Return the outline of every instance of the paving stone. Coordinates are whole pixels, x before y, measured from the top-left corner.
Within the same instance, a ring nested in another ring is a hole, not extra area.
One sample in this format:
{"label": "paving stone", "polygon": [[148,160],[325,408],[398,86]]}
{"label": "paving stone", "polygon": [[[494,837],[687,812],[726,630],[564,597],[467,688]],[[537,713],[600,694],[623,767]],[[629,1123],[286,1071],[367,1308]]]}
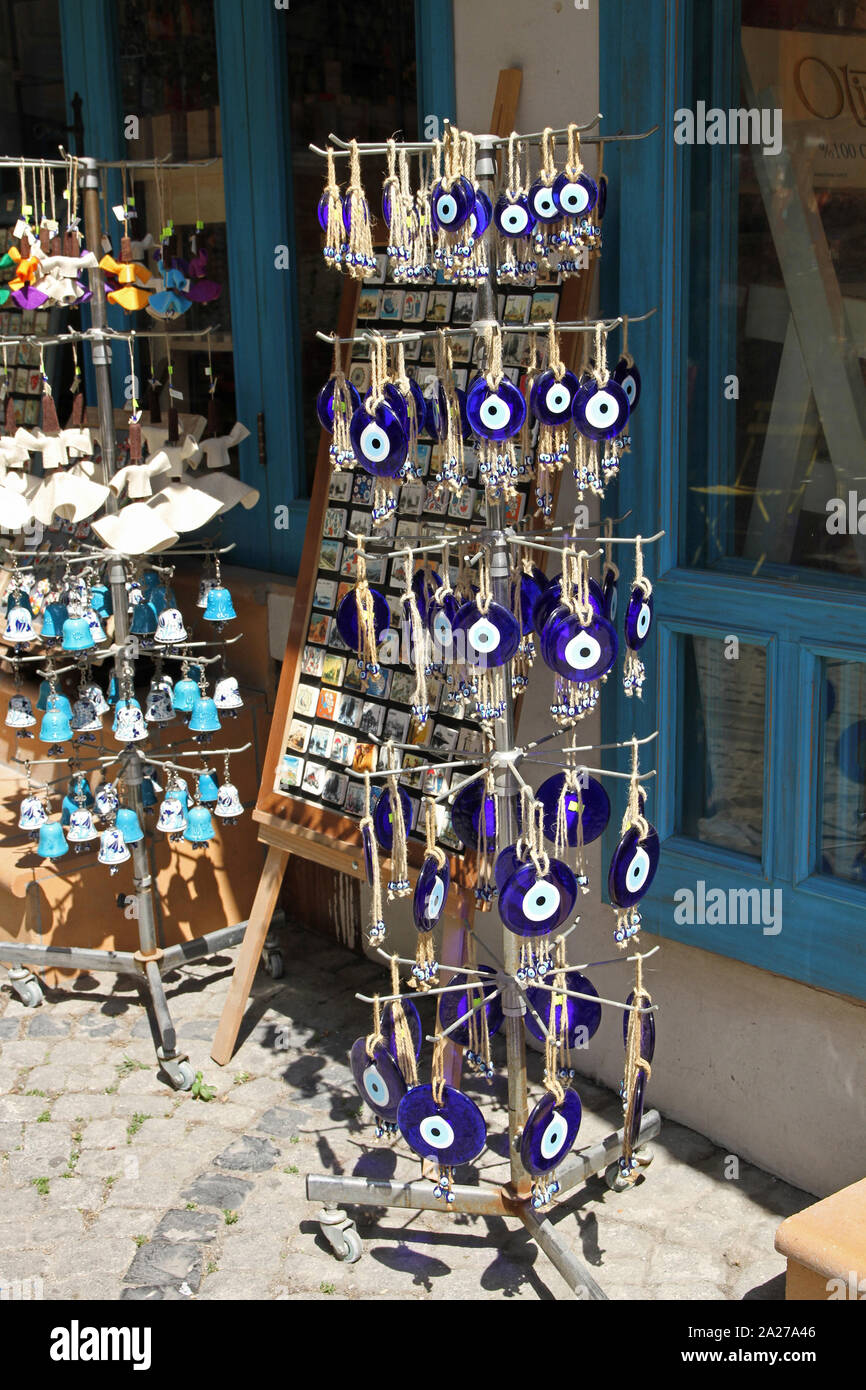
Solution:
{"label": "paving stone", "polygon": [[20,1033],[21,1019],[12,1017],[8,1018],[4,1017],[0,1019],[0,1040],[4,1040],[17,1039]]}
{"label": "paving stone", "polygon": [[272,1168],[280,1156],[281,1150],[268,1138],[262,1138],[252,1135],[246,1135],[232,1144],[213,1160],[216,1166],[236,1171],[263,1172]]}
{"label": "paving stone", "polygon": [[125,1283],[161,1287],[168,1286],[176,1288],[184,1283],[195,1293],[201,1283],[202,1257],[198,1245],[188,1242],[173,1242],[155,1239],[139,1248],[125,1276]]}
{"label": "paving stone", "polygon": [[213,1212],[198,1210],[173,1209],[165,1213],[154,1234],[154,1240],[161,1240],[169,1242],[212,1242],[220,1230],[221,1219]]}
{"label": "paving stone", "polygon": [[69,1035],[71,1027],[71,1020],[53,1017],[51,1012],[40,1010],[25,1022],[25,1033],[30,1038],[49,1037],[65,1037]]}
{"label": "paving stone", "polygon": [[275,1137],[290,1138],[298,1134],[300,1126],[309,1121],[309,1112],[297,1107],[286,1107],[278,1106],[267,1110],[256,1127],[261,1131]]}
{"label": "paving stone", "polygon": [[14,1121],[2,1121],[0,1125],[0,1153],[14,1149],[23,1142],[23,1123]]}
{"label": "paving stone", "polygon": [[92,1039],[121,1038],[124,1034],[123,1030],[112,1020],[94,1020],[85,1018],[79,1023],[77,1031],[79,1035],[84,1034]]}
{"label": "paving stone", "polygon": [[189,1040],[200,1040],[208,1042],[212,1042],[219,1024],[219,1018],[197,1018],[186,1021],[178,1027],[178,1037],[185,1043]]}
{"label": "paving stone", "polygon": [[102,1094],[87,1093],[88,1094],[65,1094],[52,1101],[51,1106],[52,1119],[59,1121],[73,1121],[80,1118],[86,1123],[106,1118],[112,1113],[113,1102],[112,1097]]}
{"label": "paving stone", "polygon": [[43,1123],[31,1123],[25,1125],[23,1148],[23,1154],[49,1157],[60,1157],[65,1160],[73,1146],[69,1126],[48,1121]]}
{"label": "paving stone", "polygon": [[3,1041],[0,1047],[3,1065],[18,1068],[28,1068],[41,1065],[46,1061],[47,1051],[47,1041],[36,1039]]}
{"label": "paving stone", "polygon": [[56,1243],[50,1257],[49,1268],[55,1277],[64,1279],[81,1274],[107,1274],[116,1277],[118,1284],[130,1258],[130,1244],[127,1239],[117,1238],[102,1239],[94,1228],[87,1236],[73,1240],[66,1238]]}
{"label": "paving stone", "polygon": [[213,1206],[221,1209],[235,1210],[242,1204],[253,1188],[253,1183],[247,1180],[221,1173],[203,1173],[180,1194],[183,1200],[192,1201],[205,1206]]}
{"label": "paving stone", "polygon": [[[82,1149],[90,1149],[111,1150],[126,1145],[127,1137],[127,1125],[122,1119],[114,1118],[102,1118],[93,1120],[82,1129],[81,1145]],[[87,1102],[82,1100],[83,1106]]]}

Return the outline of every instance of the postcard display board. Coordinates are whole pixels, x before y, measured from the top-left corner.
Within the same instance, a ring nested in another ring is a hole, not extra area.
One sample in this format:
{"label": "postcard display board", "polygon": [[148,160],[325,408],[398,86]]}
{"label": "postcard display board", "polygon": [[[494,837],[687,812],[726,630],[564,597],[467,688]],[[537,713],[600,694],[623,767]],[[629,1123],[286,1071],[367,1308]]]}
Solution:
{"label": "postcard display board", "polygon": [[[629,459],[630,417],[640,401],[640,373],[628,350],[626,321],[567,318],[558,299],[577,295],[600,245],[607,184],[583,170],[579,127],[523,137],[476,137],[449,128],[442,145],[331,145],[319,214],[327,261],[359,282],[356,328],[337,327],[333,375],[319,393],[316,409],[329,435],[330,466],[313,499],[314,556],[295,618],[298,660],[291,698],[272,736],[273,783],[259,812],[267,824],[282,797],[307,833],[326,838],[333,812],[352,825],[355,863],[371,885],[370,941],[391,967],[390,982],[371,1003],[371,1029],[351,1049],[352,1073],[376,1134],[422,1159],[422,1177],[406,1182],[310,1175],[307,1196],[322,1202],[321,1226],[339,1258],[356,1259],[362,1247],[340,1202],[509,1215],[522,1220],[573,1290],[604,1298],[602,1290],[545,1219],[544,1210],[600,1168],[619,1190],[632,1185],[647,1160],[638,1150],[658,1130],[658,1115],[643,1109],[654,1043],[654,1009],[643,981],[639,905],[658,867],[658,838],[646,815],[647,791],[636,738],[613,746],[630,753],[630,766],[602,766],[579,739],[579,721],[596,706],[607,674],[639,698],[652,622],[651,584],[644,571],[650,541],[616,535],[607,523],[604,537],[553,524],[557,487],[574,487],[576,506],[596,496]],[[625,1048],[624,1129],[591,1149],[574,1150],[582,1113],[570,1051],[593,1036],[606,1006],[621,1013]],[[623,779],[626,807],[607,882],[617,955],[592,967],[630,976],[626,986],[601,991],[573,958],[580,895],[601,889],[586,874],[585,846],[602,833],[612,813],[605,779]],[[447,1065],[449,1043],[463,1048],[463,1061],[488,1081],[494,1074],[492,1037],[504,1032],[509,1114],[509,1178],[500,1185],[461,1185],[456,1171],[477,1159],[487,1140],[486,1108],[459,1088],[459,1068]],[[470,928],[461,960],[437,937],[455,878],[461,894],[501,919],[501,949],[484,951]],[[528,682],[550,682],[552,731],[524,748],[515,743],[515,715]],[[389,231],[388,266],[373,251],[363,169],[368,152],[389,157],[381,204]],[[419,947],[413,960],[388,951],[389,902],[410,896]],[[526,1031],[545,1046],[544,1091],[527,1100]],[[528,779],[535,756],[558,769],[535,792]]]}

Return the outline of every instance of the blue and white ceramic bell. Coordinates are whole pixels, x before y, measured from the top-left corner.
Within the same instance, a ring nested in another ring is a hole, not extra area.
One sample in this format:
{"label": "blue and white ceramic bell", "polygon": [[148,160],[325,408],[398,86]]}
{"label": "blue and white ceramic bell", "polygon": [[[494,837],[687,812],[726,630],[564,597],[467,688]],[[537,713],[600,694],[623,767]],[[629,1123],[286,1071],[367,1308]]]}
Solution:
{"label": "blue and white ceramic bell", "polygon": [[85,618],[89,626],[93,642],[97,645],[107,640],[106,635],[99,616],[91,606],[85,613]]}
{"label": "blue and white ceramic bell", "polygon": [[186,641],[188,636],[181,613],[176,607],[165,608],[159,613],[155,637],[156,642],[166,645],[172,645]]}
{"label": "blue and white ceramic bell", "polygon": [[145,716],[146,722],[168,723],[172,721],[175,716],[169,692],[162,689],[151,689],[147,696]]}
{"label": "blue and white ceramic bell", "polygon": [[94,705],[97,715],[101,716],[105,714],[109,711],[110,707],[99,685],[93,681],[81,687],[80,698],[88,700]]}
{"label": "blue and white ceramic bell", "polygon": [[157,825],[157,829],[174,838],[179,838],[187,826],[187,818],[183,801],[173,792],[166,795],[161,804]]}
{"label": "blue and white ceramic bell", "polygon": [[95,806],[98,814],[104,818],[112,814],[118,808],[118,797],[116,789],[112,782],[103,782],[95,794]]}
{"label": "blue and white ceramic bell", "polygon": [[198,800],[204,804],[210,804],[218,802],[219,788],[212,774],[207,771],[202,771],[198,777]]}
{"label": "blue and white ceramic bell", "polygon": [[28,645],[37,639],[37,635],[32,624],[31,612],[19,604],[9,610],[7,617],[3,638],[6,643],[17,645]]}
{"label": "blue and white ceramic bell", "polygon": [[188,821],[183,838],[197,848],[205,846],[213,838],[214,829],[210,811],[203,805],[194,805],[189,812]]}
{"label": "blue and white ceramic bell", "polygon": [[47,604],[43,612],[41,634],[43,644],[49,647],[55,645],[62,637],[63,626],[69,615],[67,606],[60,602],[56,601]]}
{"label": "blue and white ceramic bell", "polygon": [[48,812],[44,802],[41,797],[31,794],[23,798],[19,811],[18,828],[28,832],[34,839],[41,828],[48,820]]}
{"label": "blue and white ceramic bell", "polygon": [[130,859],[130,853],[121,830],[115,825],[107,828],[101,833],[98,857],[99,862],[109,867],[111,874],[115,872],[120,864]]}
{"label": "blue and white ceramic bell", "polygon": [[228,824],[233,824],[243,815],[243,808],[237,788],[233,784],[226,782],[220,786],[215,811],[216,816],[223,820]]}
{"label": "blue and white ceramic bell", "polygon": [[213,699],[205,696],[200,698],[193,708],[188,726],[189,730],[197,736],[197,741],[206,741],[212,733],[218,732],[221,726],[217,709]]}
{"label": "blue and white ceramic bell", "polygon": [[69,716],[59,705],[55,696],[45,714],[40,727],[39,736],[40,741],[50,744],[55,747],[72,738],[73,734]]}
{"label": "blue and white ceramic bell", "polygon": [[64,856],[68,851],[68,845],[63,828],[58,821],[46,821],[40,828],[36,851],[41,857],[54,860]]}
{"label": "blue and white ceramic bell", "polygon": [[121,832],[126,843],[131,844],[141,841],[144,837],[144,832],[134,808],[122,807],[117,810],[115,824],[117,829]]}
{"label": "blue and white ceramic bell", "polygon": [[95,642],[87,619],[81,616],[72,616],[67,618],[63,625],[62,632],[62,647],[64,651],[71,652],[85,651],[94,647]]}
{"label": "blue and white ceramic bell", "polygon": [[94,734],[102,730],[102,718],[97,712],[95,704],[88,698],[80,697],[73,706],[70,723],[74,732],[82,734]]}
{"label": "blue and white ceramic bell", "polygon": [[243,701],[239,692],[237,679],[232,676],[226,676],[217,681],[214,694],[214,701],[218,709],[222,712],[228,712],[236,710],[243,706]]}
{"label": "blue and white ceramic bell", "polygon": [[86,845],[98,838],[99,833],[94,825],[92,813],[86,806],[81,806],[72,811],[69,819],[68,828],[66,833],[68,842],[74,845],[76,853],[84,852]]}
{"label": "blue and white ceramic bell", "polygon": [[29,698],[23,695],[15,694],[10,699],[5,722],[8,728],[21,729],[33,727],[37,723]]}
{"label": "blue and white ceramic bell", "polygon": [[229,590],[220,585],[215,584],[208,592],[203,615],[205,619],[221,625],[235,618],[236,616]]}
{"label": "blue and white ceramic bell", "polygon": [[116,707],[112,731],[117,741],[124,743],[140,742],[147,739],[148,733],[139,702],[134,698],[119,700]]}
{"label": "blue and white ceramic bell", "polygon": [[175,711],[186,713],[191,712],[200,699],[200,690],[195,680],[188,676],[185,676],[175,683],[172,694],[172,705]]}

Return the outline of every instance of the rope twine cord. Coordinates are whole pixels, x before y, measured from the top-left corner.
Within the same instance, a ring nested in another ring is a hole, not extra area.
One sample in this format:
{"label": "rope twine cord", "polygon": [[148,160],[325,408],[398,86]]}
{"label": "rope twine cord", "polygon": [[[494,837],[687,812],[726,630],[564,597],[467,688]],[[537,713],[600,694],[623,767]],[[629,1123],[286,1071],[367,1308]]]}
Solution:
{"label": "rope twine cord", "polygon": [[431,1068],[432,1094],[435,1106],[441,1109],[444,1101],[444,1089],[445,1085],[444,1066],[445,1045],[447,1040],[443,1034],[435,1034]]}
{"label": "rope twine cord", "polygon": [[411,583],[414,573],[412,551],[408,547],[405,552],[406,560],[404,568],[405,578],[405,588],[401,598],[404,610],[408,614],[412,647],[412,659],[415,682],[411,704],[418,710],[428,711],[429,707],[429,699],[426,673],[430,636],[422,620],[416,597]]}
{"label": "rope twine cord", "polygon": [[632,749],[631,770],[628,801],[621,826],[621,835],[625,835],[629,829],[634,828],[638,829],[638,837],[640,841],[644,840],[649,832],[649,825],[641,810],[642,799],[646,798],[646,789],[639,784],[639,747],[637,737],[633,736],[631,744]]}
{"label": "rope twine cord", "polygon": [[[408,1086],[418,1085],[417,1061],[410,1028],[405,1013],[401,999],[397,998],[390,1003],[390,1009],[398,1067]],[[396,953],[391,959],[391,992],[395,995],[400,995],[399,963]]]}
{"label": "rope twine cord", "polygon": [[365,553],[363,536],[359,536],[356,549],[357,581],[355,588],[355,597],[358,622],[358,639],[357,654],[359,662],[366,664],[375,664],[377,656],[377,637],[375,626],[374,599],[367,580],[367,558]]}
{"label": "rope twine cord", "polygon": [[485,371],[485,380],[490,390],[495,393],[498,389],[503,377],[502,336],[499,324],[487,326],[484,332],[486,370]]}
{"label": "rope twine cord", "polygon": [[607,330],[600,321],[596,324],[595,333],[595,365],[593,373],[595,379],[600,387],[606,385],[610,376],[607,366],[606,346],[607,342]]}
{"label": "rope twine cord", "polygon": [[365,1050],[370,1060],[375,1060],[375,1051],[378,1046],[384,1046],[384,1038],[381,1031],[381,1010],[379,994],[373,996],[373,1025],[371,1033],[365,1038]]}
{"label": "rope twine cord", "polygon": [[383,911],[381,881],[378,848],[372,815],[372,802],[371,781],[369,771],[364,772],[365,797],[365,811],[360,823],[362,834],[366,827],[371,847],[372,867],[371,904],[371,924],[379,932],[383,923]]}
{"label": "rope twine cord", "polygon": [[576,123],[570,123],[567,129],[568,148],[565,172],[570,181],[575,181],[582,172],[584,167],[580,155],[580,134]]}
{"label": "rope twine cord", "polygon": [[485,1071],[489,1073],[492,1063],[488,1020],[482,980],[477,968],[477,954],[475,933],[467,928],[466,939],[465,964],[478,978],[473,982],[467,974],[467,988],[466,999],[467,1007],[471,1011],[467,1020],[467,1030],[469,1038],[469,1048],[482,1063]]}
{"label": "rope twine cord", "polygon": [[529,855],[539,877],[546,878],[550,869],[550,862],[549,857],[544,847],[544,808],[542,803],[533,798],[531,805],[531,814],[529,830]]}
{"label": "rope twine cord", "polygon": [[609,542],[612,535],[612,518],[608,517],[604,523],[604,536],[608,538],[608,542],[605,547],[605,557],[603,567],[603,580],[608,575],[612,575],[614,580],[617,581],[620,573],[619,569],[613,559],[612,546]]}
{"label": "rope twine cord", "polygon": [[446,862],[446,855],[437,842],[436,803],[432,797],[426,797],[424,803],[425,854],[436,861],[438,869],[442,869]]}
{"label": "rope twine cord", "polygon": [[[634,358],[630,353],[628,347],[628,333],[629,321],[627,315],[622,315],[622,341],[621,356],[626,363],[630,367],[634,365]],[[600,152],[603,147],[599,147]]]}
{"label": "rope twine cord", "polygon": [[387,344],[382,334],[375,330],[371,348],[371,384],[369,394],[364,404],[369,415],[373,416],[378,408],[384,401],[384,389],[388,382]]}
{"label": "rope twine cord", "polygon": [[352,257],[348,266],[349,272],[357,278],[362,278],[371,273],[371,262],[373,262],[373,252],[370,217],[361,181],[360,158],[357,140],[350,141],[350,171],[347,193],[350,203],[349,249]]}
{"label": "rope twine cord", "polygon": [[635,564],[634,587],[640,588],[644,594],[645,598],[649,598],[652,592],[652,584],[644,573],[643,564],[642,536],[636,535],[634,545]]}
{"label": "rope twine cord", "polygon": [[539,176],[542,182],[546,187],[550,187],[556,178],[556,172],[554,152],[555,143],[552,128],[547,127],[543,130],[540,145],[540,169]]}
{"label": "rope twine cord", "polygon": [[[386,746],[387,766],[392,769],[387,779],[390,796],[390,806],[392,821],[392,846],[391,857],[393,879],[399,882],[406,882],[408,875],[407,846],[407,837],[402,805],[399,794],[398,773],[396,766],[396,754],[392,740]],[[388,887],[388,901],[393,900],[397,895],[393,889]]]}
{"label": "rope twine cord", "polygon": [[545,1039],[545,1065],[544,1080],[545,1088],[553,1095],[555,1106],[561,1105],[565,1097],[565,1089],[558,1075],[560,1069],[565,1069],[567,1046],[568,1014],[567,1009],[565,940],[560,935],[555,942],[555,969],[553,985],[556,992],[552,994],[548,1028]]}
{"label": "rope twine cord", "polygon": [[590,599],[589,574],[590,555],[586,550],[576,552],[570,547],[566,547],[563,552],[563,563],[561,587],[561,601],[577,618],[582,627],[586,627],[592,622],[593,610]]}
{"label": "rope twine cord", "polygon": [[566,369],[561,357],[559,338],[554,321],[551,319],[548,329],[548,366],[552,371],[557,382],[562,382]]}
{"label": "rope twine cord", "polygon": [[[643,986],[643,957],[638,953],[635,962],[635,983],[627,1028],[625,1054],[624,1089],[626,1098],[623,1152],[622,1156],[626,1165],[630,1165],[634,1151],[631,1140],[637,1100],[637,1084],[640,1074],[644,1074],[645,1084],[649,1082],[652,1070],[650,1062],[641,1054],[643,1014],[639,1010],[652,1004],[650,993]],[[637,1173],[633,1170],[623,1175],[631,1182],[635,1181]]]}

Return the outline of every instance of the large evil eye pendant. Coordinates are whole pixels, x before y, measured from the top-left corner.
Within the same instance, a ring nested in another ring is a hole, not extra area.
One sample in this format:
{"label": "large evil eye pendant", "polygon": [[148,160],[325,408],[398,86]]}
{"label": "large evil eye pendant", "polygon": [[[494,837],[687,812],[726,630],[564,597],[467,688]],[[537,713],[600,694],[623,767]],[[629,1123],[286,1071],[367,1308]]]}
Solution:
{"label": "large evil eye pendant", "polygon": [[592,379],[582,385],[575,398],[573,410],[573,419],[580,433],[590,439],[599,441],[612,439],[621,432],[629,417],[629,405],[627,396],[621,385],[611,378],[603,387]]}
{"label": "large evil eye pendant", "polygon": [[[567,972],[565,979],[565,988],[570,991],[596,997],[591,999],[580,999],[564,996],[564,1019],[562,1003],[558,1005],[556,1017],[557,1029],[565,1039],[569,1049],[589,1041],[596,1033],[601,1022],[602,1006],[596,1001],[597,992],[590,980],[577,970]],[[525,1023],[528,1031],[540,1041],[544,1042],[551,1025],[554,1002],[557,996],[549,990],[533,986],[527,988],[527,999],[532,1007],[525,1013]],[[579,1028],[585,1030],[585,1035],[578,1035]],[[539,1018],[544,1026],[543,1030],[539,1023]]]}
{"label": "large evil eye pendant", "polygon": [[[391,804],[391,792],[388,787],[381,794],[373,811],[373,823],[377,840],[382,849],[389,853],[393,847],[393,818]],[[397,788],[407,834],[411,828],[413,804],[408,795],[402,787]]]}
{"label": "large evil eye pendant", "polygon": [[480,376],[474,381],[466,396],[466,414],[471,430],[481,438],[500,441],[513,437],[522,427],[526,414],[526,402],[518,387],[506,377],[502,378],[496,390],[492,391],[484,377]]}
{"label": "large evil eye pendant", "polygon": [[617,578],[612,570],[608,570],[605,574],[603,582],[603,614],[611,624],[615,622],[617,610]]}
{"label": "large evil eye pendant", "polygon": [[510,877],[514,874],[524,861],[519,858],[514,845],[508,845],[497,856],[494,866],[494,878],[497,888],[500,892]]}
{"label": "large evil eye pendant", "polygon": [[[320,423],[325,430],[332,434],[334,425],[334,410],[335,378],[331,378],[319,391],[316,401],[316,412]],[[353,415],[360,405],[360,396],[352,383],[346,380],[345,387],[349,401],[349,410]]]}
{"label": "large evil eye pendant", "polygon": [[457,230],[465,224],[474,208],[475,200],[475,191],[465,178],[461,176],[451,182],[450,187],[446,188],[442,181],[437,182],[431,193],[431,216],[434,228],[448,232]]}
{"label": "large evil eye pendant", "polygon": [[[558,575],[548,582],[533,610],[533,629],[540,635],[548,620],[561,601],[562,585],[562,576]],[[604,602],[601,588],[595,579],[589,578],[588,585],[588,595],[590,604],[597,614],[604,615]],[[578,593],[576,584],[573,589],[573,595]]]}
{"label": "large evil eye pendant", "polygon": [[[358,605],[354,588],[341,601],[336,613],[336,623],[339,634],[351,651],[358,651],[360,634],[359,630]],[[390,624],[390,610],[386,599],[378,590],[370,588],[369,592],[372,599],[374,628],[377,642],[381,641]]]}
{"label": "large evil eye pendant", "polygon": [[412,577],[411,586],[422,621],[426,621],[428,612],[428,605],[442,584],[442,579],[435,569],[423,566],[416,570]]}
{"label": "large evil eye pendant", "polygon": [[493,213],[493,220],[501,235],[506,238],[518,238],[531,234],[535,222],[535,218],[530,208],[529,201],[525,195],[509,196],[502,194],[497,200]]}
{"label": "large evil eye pendant", "polygon": [[476,189],[474,206],[469,219],[469,233],[477,239],[483,236],[490,224],[492,217],[492,204],[487,194],[482,189]]}
{"label": "large evil eye pendant", "polygon": [[657,832],[651,825],[648,834],[641,841],[637,827],[631,827],[625,833],[614,851],[609,868],[608,889],[611,902],[620,909],[630,908],[640,901],[649,889],[657,870],[660,850]]}
{"label": "large evil eye pendant", "polygon": [[634,363],[626,358],[621,358],[611,373],[611,378],[621,385],[629,401],[630,414],[634,412],[640,398],[641,390],[641,378],[638,369]]}
{"label": "large evil eye pendant", "polygon": [[407,434],[395,410],[389,404],[382,402],[371,415],[364,404],[356,409],[350,423],[350,437],[355,457],[365,471],[374,476],[387,477],[397,477],[408,454]]}
{"label": "large evil eye pendant", "polygon": [[[585,784],[578,789],[570,789],[565,798],[564,806],[568,845],[573,848],[578,845],[578,825],[582,825],[583,844],[591,843],[603,833],[609,821],[611,808],[608,794],[600,782],[587,774],[583,774]],[[565,783],[565,773],[555,773],[542,784],[535,793],[543,808],[543,824],[545,836],[552,842],[556,843],[559,808]],[[582,815],[578,812],[582,800],[583,808]]]}
{"label": "large evil eye pendant", "polygon": [[[489,847],[495,844],[497,829],[496,796],[484,794],[482,782],[475,779],[456,794],[451,809],[451,821],[454,832],[464,845],[474,848],[478,842],[483,803],[483,833]],[[519,799],[516,794],[511,797],[512,809],[520,828]]]}
{"label": "large evil eye pendant", "polygon": [[542,1175],[550,1172],[558,1166],[574,1145],[580,1126],[582,1115],[581,1102],[576,1092],[570,1089],[565,1092],[562,1102],[557,1104],[554,1096],[548,1092],[533,1109],[528,1117],[521,1136],[520,1155],[524,1168],[534,1175]]}
{"label": "large evil eye pendant", "polygon": [[[493,1036],[503,1024],[502,1000],[494,980],[495,972],[492,967],[480,965],[477,972],[485,978],[483,983],[468,985],[465,991],[455,990],[441,995],[439,1001],[438,1029],[440,1033],[451,1028],[458,1020],[465,1017],[472,1007],[480,1012],[482,997],[487,1020],[488,1035]],[[468,1021],[457,1026],[448,1035],[457,1046],[469,1046],[470,1039]]]}
{"label": "large evil eye pendant", "polygon": [[[523,635],[529,634],[533,629],[533,616],[536,604],[548,585],[548,580],[542,571],[534,565],[531,572],[521,571],[519,583],[519,594],[521,625]],[[511,602],[512,610],[517,616],[517,606],[518,592],[516,583],[512,583],[511,592]]]}
{"label": "large evil eye pendant", "polygon": [[552,185],[545,184],[541,179],[537,179],[530,187],[528,196],[529,206],[534,217],[543,222],[553,222],[558,220],[562,217],[562,213],[553,195]]}
{"label": "large evil eye pendant", "polygon": [[605,215],[608,189],[608,180],[606,175],[602,174],[598,180],[597,189],[597,199],[595,209],[595,214],[596,222],[600,223]]}
{"label": "large evil eye pendant", "polygon": [[[641,1014],[640,1027],[640,1052],[643,1059],[651,1063],[653,1059],[656,1039],[655,1028],[655,1015],[652,1011]],[[623,1011],[623,1045],[627,1045],[629,1021],[631,1013],[630,1008]],[[634,1002],[634,995],[632,991],[625,1002],[631,1006]]]}
{"label": "large evil eye pendant", "polygon": [[546,664],[562,676],[576,682],[587,682],[598,679],[609,671],[615,662],[618,646],[616,631],[606,619],[597,615],[586,625],[582,625],[577,617],[563,606],[553,613],[542,631],[541,640],[541,655]]}
{"label": "large evil eye pendant", "polygon": [[472,1099],[447,1083],[442,1089],[441,1104],[436,1104],[431,1083],[414,1087],[403,1096],[397,1114],[397,1123],[403,1137],[416,1154],[436,1161],[441,1167],[451,1167],[474,1160],[484,1147],[487,1133],[482,1113]]}
{"label": "large evil eye pendant", "polygon": [[446,593],[443,597],[435,596],[428,605],[426,619],[428,630],[441,653],[450,653],[454,639],[454,624],[460,605],[452,593]]}
{"label": "large evil eye pendant", "polygon": [[435,856],[427,856],[424,860],[417,879],[413,899],[413,916],[416,928],[420,932],[432,931],[440,919],[446,904],[450,883],[450,869],[446,858],[441,867]]}
{"label": "large evil eye pendant", "polygon": [[583,172],[572,180],[566,173],[562,173],[555,180],[552,187],[552,195],[561,215],[571,217],[581,217],[590,213],[596,204],[598,194],[598,190],[594,180]]}
{"label": "large evil eye pendant", "polygon": [[647,595],[641,585],[635,585],[631,592],[624,623],[626,642],[629,648],[636,650],[642,648],[650,634],[653,618],[653,599],[651,594]]}
{"label": "large evil eye pendant", "polygon": [[577,378],[571,371],[566,370],[559,381],[552,369],[547,369],[539,374],[534,380],[530,394],[530,407],[534,415],[543,423],[555,427],[566,423],[571,419],[575,398],[580,388]]}
{"label": "large evil eye pendant", "polygon": [[520,639],[520,628],[514,616],[503,606],[491,601],[484,613],[475,601],[464,603],[459,609],[453,623],[453,631],[465,633],[465,660],[472,665],[484,664],[489,667],[498,667],[510,660],[517,650]]}
{"label": "large evil eye pendant", "polygon": [[505,883],[498,900],[499,911],[505,925],[516,934],[522,936],[543,936],[558,929],[573,911],[577,895],[577,884],[573,874],[566,864],[551,858],[547,875],[542,876],[532,862],[522,865]]}
{"label": "large evil eye pendant", "polygon": [[398,1107],[407,1093],[406,1083],[395,1061],[387,1049],[379,1043],[375,1048],[373,1059],[368,1056],[365,1037],[359,1037],[353,1045],[350,1054],[350,1066],[355,1084],[362,1099],[381,1119],[393,1123],[397,1121]]}

